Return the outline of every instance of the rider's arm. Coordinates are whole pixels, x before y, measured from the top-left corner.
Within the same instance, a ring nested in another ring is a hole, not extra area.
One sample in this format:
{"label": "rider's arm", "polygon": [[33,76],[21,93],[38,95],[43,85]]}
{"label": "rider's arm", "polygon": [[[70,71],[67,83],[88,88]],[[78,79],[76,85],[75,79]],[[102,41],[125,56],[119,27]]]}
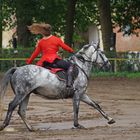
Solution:
{"label": "rider's arm", "polygon": [[60,39],[59,40],[59,45],[65,50],[71,53],[75,52],[74,51],[72,48],[67,45]]}
{"label": "rider's arm", "polygon": [[32,54],[30,58],[26,60],[27,65],[28,64],[31,64],[33,60],[37,57],[41,50],[40,47],[39,43],[38,43],[35,50]]}

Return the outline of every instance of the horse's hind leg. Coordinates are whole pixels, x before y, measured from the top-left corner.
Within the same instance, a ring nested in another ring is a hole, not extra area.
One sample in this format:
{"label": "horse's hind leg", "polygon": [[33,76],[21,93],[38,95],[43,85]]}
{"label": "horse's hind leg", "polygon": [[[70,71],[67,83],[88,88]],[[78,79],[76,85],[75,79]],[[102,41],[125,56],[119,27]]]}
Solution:
{"label": "horse's hind leg", "polygon": [[84,94],[81,99],[81,101],[82,101],[93,107],[99,111],[103,116],[104,118],[108,120],[108,124],[112,124],[115,123],[114,119],[113,119],[106,114],[101,108],[99,105],[100,104],[98,104],[94,101],[89,98],[86,94]]}
{"label": "horse's hind leg", "polygon": [[21,118],[25,124],[29,131],[34,131],[33,127],[30,125],[29,124],[27,121],[26,116],[26,111],[29,100],[30,94],[26,96],[23,101],[19,104],[19,108],[18,113]]}
{"label": "horse's hind leg", "polygon": [[0,132],[2,130],[7,126],[8,126],[13,112],[14,110],[17,106],[18,105],[20,104],[24,97],[23,94],[17,94],[13,100],[13,101],[10,102],[9,105],[6,117],[4,121],[3,125],[0,126]]}

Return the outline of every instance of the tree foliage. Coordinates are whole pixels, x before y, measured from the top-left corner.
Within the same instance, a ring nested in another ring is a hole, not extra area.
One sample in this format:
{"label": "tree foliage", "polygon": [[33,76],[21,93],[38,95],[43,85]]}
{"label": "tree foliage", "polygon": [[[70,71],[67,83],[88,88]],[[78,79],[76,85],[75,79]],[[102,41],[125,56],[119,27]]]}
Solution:
{"label": "tree foliage", "polygon": [[[18,32],[20,37],[20,41],[21,45],[22,43],[26,42],[27,45],[30,40],[28,39],[31,38],[31,37],[25,26],[29,25],[33,22],[46,22],[52,24],[54,33],[59,33],[60,35],[64,35],[66,30],[66,21],[67,5],[68,1],[64,0],[10,0],[3,0],[3,25],[4,29],[10,29],[16,26],[18,26]],[[128,25],[131,27],[129,31],[130,33],[136,31],[137,28],[140,28],[140,11],[139,13],[140,7],[139,9],[140,1],[138,0],[111,0],[111,9],[112,19],[113,25],[118,25],[123,29]],[[85,0],[87,1],[80,0],[76,0],[75,11],[74,19],[73,24],[74,30],[74,34],[87,30],[87,28],[90,24],[94,24],[98,25],[100,24],[99,19],[99,14],[98,10],[97,3],[98,0]]]}
{"label": "tree foliage", "polygon": [[98,0],[98,6],[100,17],[100,22],[101,26],[102,34],[103,43],[105,51],[109,52],[111,47],[112,47],[111,41],[112,31],[113,33],[112,28],[111,16],[110,7],[110,0]]}
{"label": "tree foliage", "polygon": [[2,1],[0,0],[0,48],[2,45]]}
{"label": "tree foliage", "polygon": [[120,29],[120,31],[124,31],[125,28],[129,26],[130,27],[126,33],[130,35],[132,33],[136,33],[138,35],[137,29],[140,29],[140,1],[138,0],[113,0],[111,1],[112,7],[112,16],[114,25],[119,25]]}
{"label": "tree foliage", "polygon": [[94,24],[99,25],[99,17],[97,5],[96,0],[95,1],[91,0],[85,0],[87,1],[79,0],[77,2],[76,8],[76,12],[75,25],[76,26],[78,30],[83,31],[87,30],[87,28],[90,24]]}

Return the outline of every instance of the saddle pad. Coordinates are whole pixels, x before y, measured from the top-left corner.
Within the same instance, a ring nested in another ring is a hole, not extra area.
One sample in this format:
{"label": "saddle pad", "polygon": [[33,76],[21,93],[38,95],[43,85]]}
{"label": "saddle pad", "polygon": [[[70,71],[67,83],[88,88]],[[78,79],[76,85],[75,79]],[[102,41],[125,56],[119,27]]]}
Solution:
{"label": "saddle pad", "polygon": [[64,71],[60,70],[62,71],[58,71],[55,73],[58,79],[62,81],[66,81],[67,77],[67,73],[63,70]]}
{"label": "saddle pad", "polygon": [[[54,73],[54,70],[53,71],[51,70],[52,73],[56,74],[57,78],[62,81],[66,81],[67,77],[67,75],[66,71],[62,70],[64,69],[58,69],[60,70],[57,69]],[[74,65],[74,73],[73,71],[72,75],[74,81],[78,75],[79,72],[77,67],[78,66]],[[54,69],[56,68],[52,68]]]}

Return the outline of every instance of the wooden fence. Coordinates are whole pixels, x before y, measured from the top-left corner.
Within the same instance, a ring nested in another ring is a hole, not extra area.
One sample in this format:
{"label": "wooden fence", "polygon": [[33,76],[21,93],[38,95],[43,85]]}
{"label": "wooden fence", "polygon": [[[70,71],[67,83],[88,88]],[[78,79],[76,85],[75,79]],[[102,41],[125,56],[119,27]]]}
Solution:
{"label": "wooden fence", "polygon": [[[26,64],[25,61],[27,58],[0,58],[0,71],[1,71],[9,69],[9,67],[16,66],[14,67],[18,66],[21,66]],[[136,64],[135,63],[138,65],[139,69],[140,72],[140,59],[136,58],[129,59],[127,58],[109,58],[110,62],[113,64],[114,68],[114,72],[117,72],[119,68],[118,67],[122,65],[124,68],[124,66],[127,62],[128,63],[128,65],[131,60],[131,64],[132,66]],[[8,63],[7,66],[4,67],[8,67],[4,69],[3,70],[4,64],[5,66],[6,62],[11,62],[8,66]],[[38,60],[39,60],[39,58],[35,59]],[[127,69],[126,70],[127,72]]]}

